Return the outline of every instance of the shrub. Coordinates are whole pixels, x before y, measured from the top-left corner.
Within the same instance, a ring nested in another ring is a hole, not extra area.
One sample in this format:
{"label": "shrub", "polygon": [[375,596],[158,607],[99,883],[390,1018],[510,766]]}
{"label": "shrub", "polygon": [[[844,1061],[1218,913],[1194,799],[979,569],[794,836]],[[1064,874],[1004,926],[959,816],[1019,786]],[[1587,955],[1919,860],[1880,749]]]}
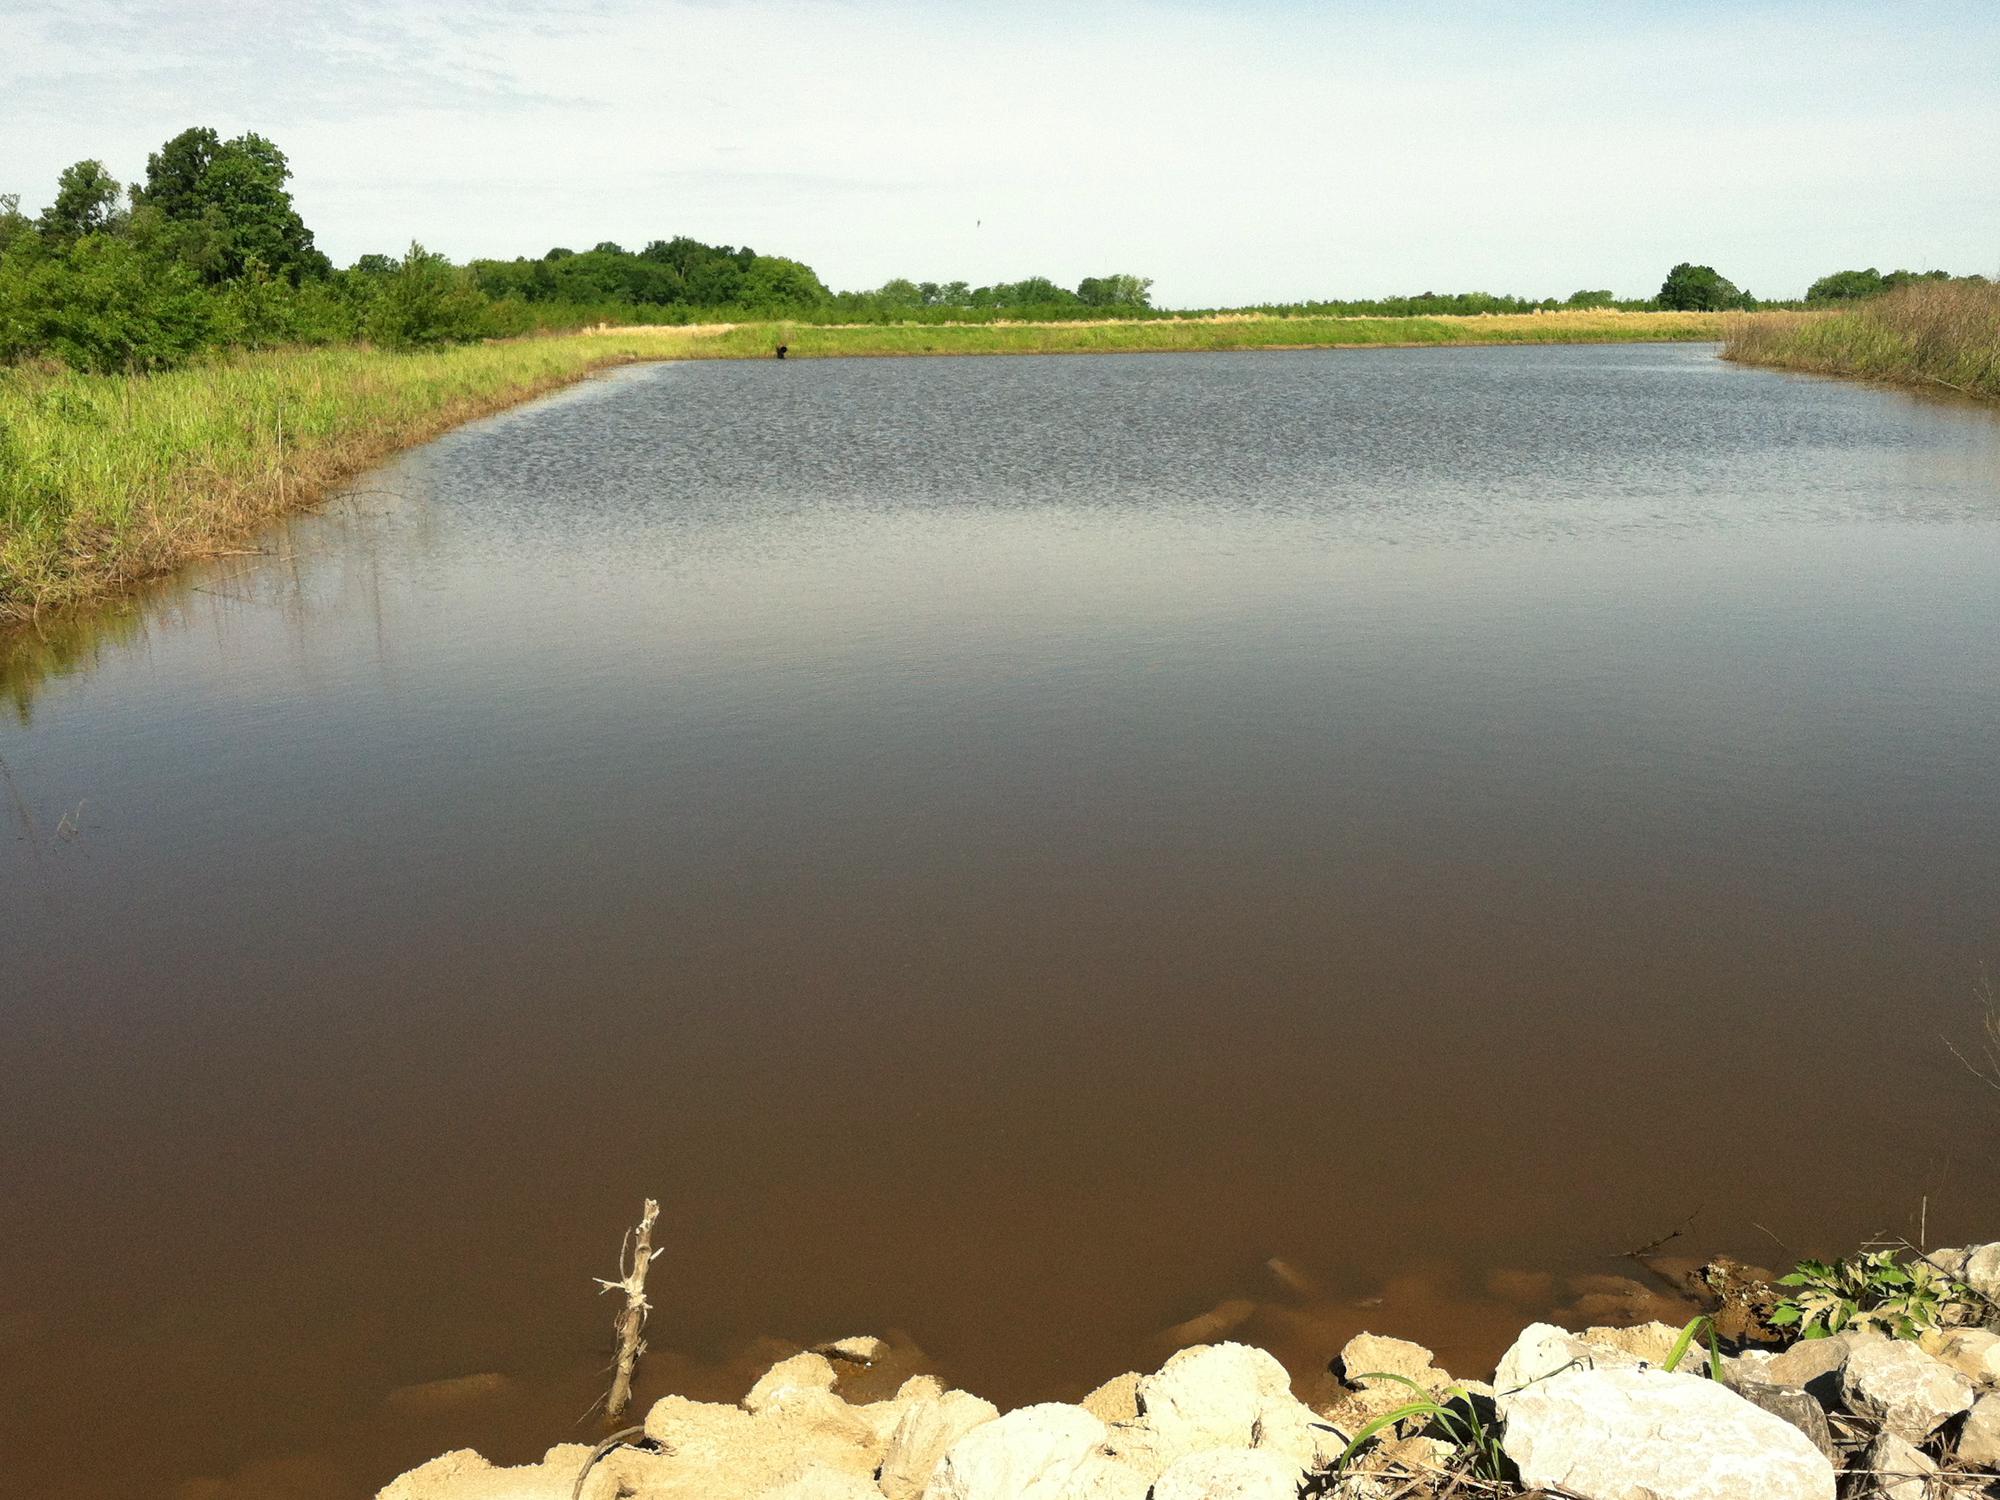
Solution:
{"label": "shrub", "polygon": [[150,255],[126,238],[90,234],[65,247],[54,247],[38,236],[22,237],[0,262],[0,359],[47,352],[75,369],[97,373],[165,369],[187,362],[211,342],[217,332],[214,311],[193,275],[182,264]]}
{"label": "shrub", "polygon": [[486,302],[467,274],[414,241],[396,270],[381,278],[365,326],[368,337],[380,346],[393,349],[409,349],[468,342],[484,336]]}
{"label": "shrub", "polygon": [[1922,1258],[1900,1264],[1896,1251],[1889,1248],[1832,1264],[1807,1260],[1777,1283],[1793,1290],[1792,1296],[1778,1305],[1770,1320],[1776,1328],[1796,1328],[1804,1339],[1823,1338],[1850,1328],[1876,1328],[1897,1338],[1912,1339],[1934,1328],[1961,1321],[1972,1312],[1969,1289]]}

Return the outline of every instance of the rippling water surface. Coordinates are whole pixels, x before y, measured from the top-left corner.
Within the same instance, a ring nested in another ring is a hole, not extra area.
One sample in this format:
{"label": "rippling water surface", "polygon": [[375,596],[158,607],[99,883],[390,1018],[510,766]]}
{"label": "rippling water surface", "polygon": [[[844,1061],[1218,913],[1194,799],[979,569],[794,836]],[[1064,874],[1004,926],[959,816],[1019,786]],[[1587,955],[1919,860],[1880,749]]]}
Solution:
{"label": "rippling water surface", "polygon": [[[351,1494],[461,1443],[516,1462],[585,1431],[611,1314],[593,1293],[643,1195],[667,1205],[643,1400],[672,1388],[733,1396],[762,1336],[805,1340],[899,1327],[955,1378],[1003,1401],[1068,1394],[1156,1355],[1159,1330],[1236,1296],[1302,1375],[1361,1325],[1427,1337],[1468,1371],[1528,1314],[1620,1295],[1617,1253],[1696,1215],[1683,1243],[1762,1258],[1843,1248],[1879,1229],[2000,1237],[1999,1114],[1939,1040],[1972,1032],[1981,965],[2000,962],[2000,422],[1990,412],[1721,365],[1708,349],[1633,347],[661,366],[633,369],[456,433],[372,475],[326,510],[134,604],[0,648],[0,1056],[2,1487],[22,1494],[235,1497]],[[511,1386],[467,1405],[384,1398],[397,1386],[493,1370]]]}

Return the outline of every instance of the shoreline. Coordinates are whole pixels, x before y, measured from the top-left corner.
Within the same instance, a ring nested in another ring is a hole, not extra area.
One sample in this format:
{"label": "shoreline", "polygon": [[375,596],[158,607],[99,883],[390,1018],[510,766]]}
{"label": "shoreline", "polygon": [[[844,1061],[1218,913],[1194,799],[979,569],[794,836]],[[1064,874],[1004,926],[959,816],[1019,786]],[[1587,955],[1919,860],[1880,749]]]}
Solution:
{"label": "shoreline", "polygon": [[1715,341],[1722,325],[1715,315],[1552,313],[1469,318],[1159,320],[1078,324],[698,325],[687,327],[616,327],[399,355],[362,347],[269,350],[157,375],[94,376],[26,368],[0,372],[0,642],[51,612],[101,602],[195,561],[245,546],[269,520],[315,506],[341,481],[465,423],[536,399],[617,365],[684,360],[769,358],[775,343],[788,342],[797,358],[1262,351]]}
{"label": "shoreline", "polygon": [[[1526,1324],[1491,1370],[1469,1379],[1445,1370],[1426,1346],[1366,1331],[1325,1352],[1322,1377],[1297,1381],[1273,1355],[1222,1330],[1193,1331],[1157,1369],[1116,1375],[1073,1403],[1045,1401],[1007,1411],[941,1379],[891,1340],[862,1335],[785,1353],[735,1403],[663,1396],[598,1440],[558,1442],[536,1463],[503,1469],[468,1448],[449,1451],[389,1481],[377,1500],[1117,1500],[1401,1500],[1562,1495],[1585,1500],[1816,1500],[1943,1493],[1965,1500],[2000,1489],[2000,1243],[1910,1254],[1902,1269],[1942,1289],[1938,1310],[1918,1327],[1897,1322],[1893,1308],[1807,1334],[1782,1299],[1806,1297],[1759,1270],[1720,1258],[1689,1273],[1684,1285],[1705,1288],[1708,1311],[1687,1323]],[[498,1376],[437,1382],[454,1389]]]}
{"label": "shoreline", "polygon": [[2000,286],[1955,284],[1914,284],[1865,301],[1822,312],[1737,314],[1726,321],[1722,358],[1750,366],[1868,382],[1894,389],[1936,396],[1946,394],[1985,405],[2000,401]]}

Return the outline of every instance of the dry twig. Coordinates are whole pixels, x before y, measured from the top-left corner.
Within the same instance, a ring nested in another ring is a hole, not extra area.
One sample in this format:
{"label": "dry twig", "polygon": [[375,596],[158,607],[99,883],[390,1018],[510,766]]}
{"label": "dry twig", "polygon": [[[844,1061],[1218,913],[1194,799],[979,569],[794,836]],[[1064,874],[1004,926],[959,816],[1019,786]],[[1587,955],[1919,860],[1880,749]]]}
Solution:
{"label": "dry twig", "polygon": [[644,1290],[648,1267],[661,1251],[652,1249],[652,1232],[659,1210],[656,1200],[645,1200],[642,1220],[635,1231],[627,1231],[620,1258],[621,1277],[615,1281],[597,1280],[603,1291],[623,1291],[627,1299],[614,1324],[617,1341],[617,1369],[606,1406],[606,1417],[616,1419],[629,1403],[633,1374],[645,1346],[641,1335],[650,1309]]}

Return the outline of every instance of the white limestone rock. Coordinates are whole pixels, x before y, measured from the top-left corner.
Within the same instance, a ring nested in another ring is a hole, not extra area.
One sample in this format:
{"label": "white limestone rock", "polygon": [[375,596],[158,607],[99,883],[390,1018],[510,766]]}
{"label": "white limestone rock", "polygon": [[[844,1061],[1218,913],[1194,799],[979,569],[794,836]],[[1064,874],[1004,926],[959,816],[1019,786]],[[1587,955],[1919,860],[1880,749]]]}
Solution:
{"label": "white limestone rock", "polygon": [[757,1500],[881,1500],[881,1493],[867,1477],[843,1470],[814,1466],[797,1477],[764,1492]]}
{"label": "white limestone rock", "polygon": [[1970,1412],[1958,1437],[1957,1456],[1963,1462],[1983,1469],[2000,1470],[2000,1394],[1989,1394],[1979,1398]]}
{"label": "white limestone rock", "polygon": [[1829,1408],[1839,1403],[1839,1373],[1853,1349],[1861,1345],[1887,1342],[1886,1336],[1875,1330],[1852,1330],[1820,1339],[1803,1339],[1777,1355],[1754,1351],[1724,1360],[1725,1380],[1736,1370],[1768,1383],[1806,1390]]}
{"label": "white limestone rock", "polygon": [[878,1485],[885,1500],[913,1500],[922,1494],[940,1458],[965,1434],[998,1418],[997,1408],[991,1403],[962,1391],[954,1390],[919,1399],[906,1407],[891,1436],[878,1473]]}
{"label": "white limestone rock", "polygon": [[1253,1425],[1249,1447],[1257,1450],[1275,1453],[1306,1469],[1318,1471],[1329,1467],[1347,1447],[1351,1434],[1339,1424],[1323,1418],[1301,1402],[1271,1402],[1260,1414]]}
{"label": "white limestone rock", "polygon": [[887,1445],[857,1411],[828,1390],[795,1387],[754,1415],[736,1405],[694,1402],[680,1397],[665,1397],[649,1410],[644,1428],[661,1452],[645,1456],[643,1482],[636,1489],[649,1500],[752,1500],[821,1468],[872,1478]]}
{"label": "white limestone rock", "polygon": [[[1590,1347],[1616,1349],[1649,1366],[1663,1368],[1683,1332],[1683,1327],[1655,1320],[1625,1327],[1592,1326],[1578,1336]],[[1685,1373],[1700,1373],[1696,1367],[1707,1360],[1706,1345],[1696,1340],[1690,1342],[1676,1368]]]}
{"label": "white limestone rock", "polygon": [[1072,1478],[1085,1458],[1092,1455],[1108,1434],[1104,1424],[1081,1407],[1050,1403],[1024,1407],[977,1426],[953,1442],[928,1479],[922,1500],[1053,1500],[1057,1490],[1038,1484],[1045,1478]]}
{"label": "white limestone rock", "polygon": [[812,1391],[832,1392],[838,1375],[826,1357],[818,1353],[805,1352],[779,1362],[757,1381],[742,1402],[743,1408],[755,1415],[780,1404],[801,1392]]}
{"label": "white limestone rock", "polygon": [[1080,1404],[1110,1426],[1136,1417],[1138,1413],[1136,1394],[1139,1382],[1143,1377],[1136,1373],[1128,1372],[1103,1383],[1083,1398]]}
{"label": "white limestone rock", "polygon": [[1879,1433],[1863,1452],[1845,1488],[1853,1500],[1944,1500],[1933,1491],[1932,1482],[1938,1472],[1937,1464],[1913,1445],[1891,1432]]}
{"label": "white limestone rock", "polygon": [[1022,1492],[1022,1500],[1148,1500],[1149,1484],[1142,1474],[1100,1453],[1093,1452],[1080,1458],[1057,1465],[1040,1476]]}
{"label": "white limestone rock", "polygon": [[1157,1372],[1139,1379],[1133,1393],[1137,1415],[1112,1427],[1105,1446],[1108,1454],[1154,1480],[1179,1459],[1209,1449],[1254,1447],[1283,1452],[1303,1463],[1333,1435],[1314,1430],[1319,1419],[1292,1394],[1289,1376],[1282,1365],[1266,1351],[1226,1342],[1179,1351]]}
{"label": "white limestone rock", "polygon": [[1967,1261],[1974,1250],[1982,1247],[1975,1246],[1964,1248],[1940,1248],[1925,1252],[1923,1258],[1934,1268],[1955,1279],[1964,1280]]}
{"label": "white limestone rock", "polygon": [[1833,1500],[1835,1483],[1833,1465],[1794,1427],[1709,1380],[1652,1368],[1571,1368],[1502,1395],[1503,1449],[1520,1469],[1525,1487],[1554,1489],[1591,1500]]}
{"label": "white limestone rock", "polygon": [[1305,1475],[1299,1465],[1271,1451],[1245,1448],[1212,1449],[1186,1456],[1169,1467],[1152,1487],[1150,1500],[1297,1500]]}
{"label": "white limestone rock", "polygon": [[1990,1390],[2000,1386],[2000,1335],[1985,1329],[1950,1329],[1928,1335],[1919,1346],[1981,1389]]}
{"label": "white limestone rock", "polygon": [[1912,1443],[1921,1443],[1947,1420],[1973,1406],[1974,1388],[1960,1373],[1925,1353],[1913,1341],[1882,1339],[1857,1344],[1847,1356],[1840,1373],[1841,1400],[1849,1411]]}
{"label": "white limestone rock", "polygon": [[1349,1340],[1337,1357],[1337,1372],[1343,1384],[1360,1389],[1381,1385],[1409,1396],[1408,1388],[1393,1381],[1370,1378],[1383,1375],[1401,1377],[1434,1392],[1452,1384],[1450,1375],[1436,1367],[1432,1350],[1413,1342],[1364,1332]]}
{"label": "white limestone rock", "polygon": [[1547,1323],[1533,1323],[1524,1329],[1496,1366],[1493,1385],[1498,1399],[1504,1403],[1510,1395],[1566,1370],[1598,1368],[1621,1369],[1639,1368],[1644,1362],[1638,1356],[1610,1345],[1594,1344],[1581,1336]]}
{"label": "white limestone rock", "polygon": [[2000,1303],[2000,1241],[1969,1248],[1960,1278],[1991,1303]]}
{"label": "white limestone rock", "polygon": [[377,1500],[568,1500],[581,1466],[581,1459],[566,1466],[546,1463],[513,1467],[496,1467],[473,1450],[456,1450],[440,1456],[398,1477],[378,1492]]}

